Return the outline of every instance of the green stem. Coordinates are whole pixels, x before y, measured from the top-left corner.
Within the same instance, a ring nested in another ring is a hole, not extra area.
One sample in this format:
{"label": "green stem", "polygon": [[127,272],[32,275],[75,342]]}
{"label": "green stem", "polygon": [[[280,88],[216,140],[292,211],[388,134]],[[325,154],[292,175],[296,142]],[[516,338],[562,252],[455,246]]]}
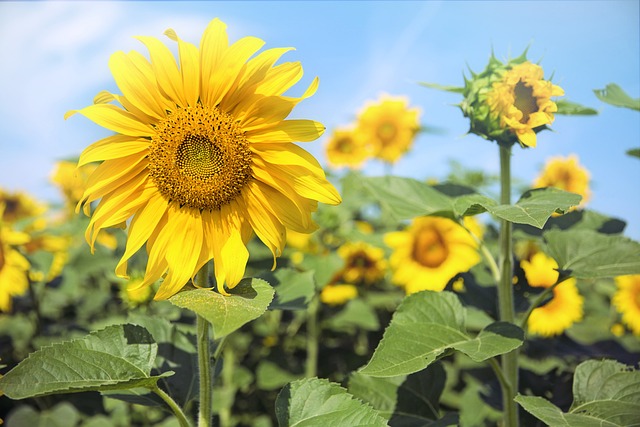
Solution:
{"label": "green stem", "polygon": [[190,424],[184,413],[174,400],[165,392],[156,385],[155,385],[149,389],[160,397],[171,409],[178,420],[180,427],[190,427]]}
{"label": "green stem", "polygon": [[[196,327],[199,375],[199,395],[200,401],[198,419],[198,427],[209,427],[211,423],[212,411],[212,393],[211,358],[210,345],[209,322],[198,314],[196,314]],[[207,287],[208,279],[208,271],[206,263],[196,276],[196,281],[199,287]]]}
{"label": "green stem", "polygon": [[[515,323],[515,314],[513,294],[513,273],[512,256],[513,252],[512,225],[508,220],[501,219],[500,224],[500,279],[498,286],[499,318],[504,322]],[[517,402],[513,401],[518,390],[518,348],[501,356],[502,370],[507,383],[502,386],[503,402],[503,426],[508,427],[517,427],[519,423]],[[511,202],[511,148],[499,145],[500,155],[500,172],[501,192],[500,203],[508,206]]]}
{"label": "green stem", "polygon": [[319,346],[318,339],[319,339],[318,316],[319,302],[319,298],[315,297],[310,303],[308,308],[307,327],[307,353],[305,374],[307,378],[317,377],[317,370]]}
{"label": "green stem", "polygon": [[464,225],[464,221],[460,220],[459,223],[469,234],[475,241],[478,245],[478,247],[487,265],[491,272],[492,276],[496,283],[499,283],[501,276],[500,270],[498,265],[495,259],[487,247],[483,240],[479,238],[474,234]]}
{"label": "green stem", "polygon": [[[235,356],[233,348],[226,345],[222,351],[223,355],[223,364],[221,373],[222,385],[224,391],[225,389],[225,395],[235,396],[237,390],[233,383],[233,378],[235,367]],[[231,407],[232,401],[228,401],[228,405],[224,405],[219,411],[219,427],[229,427],[232,425],[231,420]]]}

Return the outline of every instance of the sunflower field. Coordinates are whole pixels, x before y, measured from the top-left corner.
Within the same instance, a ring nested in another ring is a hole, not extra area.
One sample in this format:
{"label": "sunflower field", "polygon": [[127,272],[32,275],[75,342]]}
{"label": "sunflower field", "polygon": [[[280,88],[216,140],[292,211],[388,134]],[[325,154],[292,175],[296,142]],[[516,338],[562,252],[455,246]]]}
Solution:
{"label": "sunflower field", "polygon": [[[113,52],[107,64],[117,91],[102,90],[59,118],[70,130],[89,125],[106,132],[102,139],[89,139],[77,157],[58,161],[49,178],[59,192],[59,203],[46,203],[34,195],[0,186],[0,423],[9,426],[111,427],[307,426],[640,426],[640,243],[626,235],[624,213],[606,214],[591,209],[592,175],[576,154],[550,156],[533,181],[523,181],[511,161],[554,139],[558,116],[578,116],[591,121],[603,104],[621,112],[640,112],[640,102],[615,83],[593,91],[595,107],[574,103],[540,60],[530,60],[527,48],[506,60],[491,52],[483,69],[466,69],[452,87],[448,82],[417,82],[425,92],[446,94],[466,125],[451,132],[473,140],[494,158],[499,172],[470,168],[453,161],[445,178],[401,176],[394,165],[414,152],[417,138],[443,132],[429,123],[421,106],[405,95],[383,93],[364,102],[343,125],[332,127],[295,113],[322,90],[318,77],[303,81],[303,64],[288,59],[297,53],[257,37],[237,34],[221,18],[212,18],[198,40],[186,39],[170,28],[162,35],[137,36],[141,49]],[[322,143],[323,160],[306,148]],[[640,162],[640,148],[621,153]],[[381,174],[366,173],[369,163],[381,165]]]}

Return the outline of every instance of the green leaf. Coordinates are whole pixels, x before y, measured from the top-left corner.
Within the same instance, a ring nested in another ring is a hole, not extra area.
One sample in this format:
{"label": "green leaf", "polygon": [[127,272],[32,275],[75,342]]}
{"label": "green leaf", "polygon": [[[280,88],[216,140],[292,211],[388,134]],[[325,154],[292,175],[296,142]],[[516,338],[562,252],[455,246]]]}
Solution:
{"label": "green leaf", "polygon": [[231,296],[225,296],[209,289],[197,289],[180,292],[169,299],[171,303],[177,306],[191,310],[204,318],[212,324],[213,330],[213,335],[215,339],[228,335],[241,327],[245,324],[261,316],[266,310],[274,297],[274,290],[265,280],[248,278],[242,280],[235,288],[230,291]]}
{"label": "green leaf", "polygon": [[273,285],[275,292],[275,296],[269,307],[270,310],[302,310],[306,308],[315,294],[314,276],[313,271],[301,272],[291,269],[284,268],[277,271],[274,275],[278,282]]}
{"label": "green leaf", "polygon": [[295,375],[283,369],[276,364],[267,360],[263,360],[258,366],[256,372],[256,380],[258,388],[262,390],[274,390],[279,389],[288,383],[300,378],[300,375]]}
{"label": "green leaf", "polygon": [[65,402],[61,402],[52,408],[41,412],[37,411],[30,406],[23,405],[12,411],[5,421],[7,426],[53,427],[65,427],[76,426],[81,420],[81,415],[75,407],[71,403]]}
{"label": "green leaf", "polygon": [[418,82],[419,85],[429,88],[445,91],[455,93],[463,94],[465,89],[464,87],[459,87],[446,85],[442,85],[433,83],[423,82]]}
{"label": "green leaf", "polygon": [[326,325],[329,328],[338,331],[348,331],[358,328],[369,331],[377,331],[380,327],[379,321],[374,309],[364,301],[360,299],[355,299],[348,302],[341,311],[327,320]]}
{"label": "green leaf", "polygon": [[523,194],[515,205],[500,205],[493,207],[488,207],[488,211],[500,218],[519,224],[527,224],[538,228],[542,228],[553,213],[565,213],[570,207],[575,206],[579,203],[582,197],[576,194],[550,187],[530,190]]}
{"label": "green leaf", "polygon": [[640,158],[640,148],[634,148],[636,149],[631,149],[626,151],[626,154],[630,156]]}
{"label": "green leaf", "polygon": [[627,108],[640,111],[640,98],[632,98],[621,88],[616,84],[610,83],[603,89],[598,89],[594,90],[595,95],[602,101],[611,105]]}
{"label": "green leaf", "polygon": [[280,427],[313,427],[326,425],[343,426],[387,426],[386,420],[377,413],[372,407],[355,398],[344,389],[337,384],[324,379],[310,378],[292,382],[281,391],[276,401],[276,413]]}
{"label": "green leaf", "polygon": [[421,370],[428,366],[449,349],[456,349],[466,354],[475,361],[482,361],[500,354],[506,353],[520,346],[523,340],[523,331],[514,325],[503,323],[494,323],[483,329],[477,337],[472,338],[464,332],[465,312],[456,295],[449,292],[440,292],[422,291],[406,297],[393,316],[390,324],[385,331],[382,339],[368,364],[359,371],[364,374],[377,377],[385,377],[410,374]]}
{"label": "green leaf", "polygon": [[567,115],[597,115],[598,111],[592,108],[586,107],[576,103],[565,100],[558,100],[554,102],[556,103],[558,109],[556,114]]}
{"label": "green leaf", "polygon": [[579,230],[551,230],[544,233],[543,237],[546,243],[548,254],[555,259],[559,266],[559,269],[576,278],[598,278],[613,277],[621,275],[640,274],[640,244],[623,236],[605,235],[586,229]]}
{"label": "green leaf", "polygon": [[619,427],[640,426],[640,371],[631,371],[624,365],[614,361],[599,361],[591,360],[582,363],[577,367],[574,376],[573,390],[574,400],[568,413],[564,413],[553,404],[540,397],[530,397],[519,395],[514,399],[529,412],[549,425],[560,426],[614,426]]}
{"label": "green leaf", "polygon": [[149,374],[156,356],[157,345],[147,330],[139,326],[127,324],[111,326],[82,338],[45,347],[33,353],[0,379],[0,390],[13,399],[20,399],[48,394],[86,391],[123,389],[153,386],[160,377],[151,377]]}

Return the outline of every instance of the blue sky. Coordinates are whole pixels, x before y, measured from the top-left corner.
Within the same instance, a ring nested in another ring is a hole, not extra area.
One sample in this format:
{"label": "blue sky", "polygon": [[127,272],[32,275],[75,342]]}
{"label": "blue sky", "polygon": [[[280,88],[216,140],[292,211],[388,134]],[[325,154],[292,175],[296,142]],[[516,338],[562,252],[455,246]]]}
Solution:
{"label": "blue sky", "polygon": [[[227,23],[231,41],[250,34],[266,40],[266,47],[294,46],[296,50],[286,54],[285,59],[302,61],[306,75],[293,92],[301,92],[315,75],[321,77],[318,93],[300,104],[292,114],[296,117],[312,118],[325,124],[328,130],[351,123],[365,101],[377,99],[381,93],[409,96],[411,105],[421,108],[421,124],[443,129],[445,133],[420,135],[410,155],[398,162],[391,172],[403,176],[443,178],[449,171],[449,159],[494,173],[498,170],[497,147],[472,135],[463,136],[469,125],[454,104],[461,100],[457,95],[424,88],[416,83],[422,81],[461,86],[464,69],[483,70],[492,49],[499,59],[517,56],[529,45],[529,59],[541,62],[546,76],[565,89],[566,99],[596,108],[601,114],[589,117],[557,116],[552,132],[539,133],[537,149],[514,151],[513,176],[530,183],[548,157],[575,153],[591,174],[593,195],[589,208],[628,221],[627,235],[640,240],[640,160],[625,155],[625,150],[640,146],[640,113],[601,103],[591,91],[614,81],[633,97],[640,97],[640,10],[638,1],[592,1],[542,2],[502,1],[442,2],[436,1],[262,2],[0,2],[0,90],[4,97],[0,105],[0,186],[13,190],[25,190],[44,200],[56,200],[58,192],[47,180],[56,160],[77,156],[85,146],[109,133],[78,115],[64,122],[64,112],[91,104],[94,94],[104,89],[117,92],[107,65],[113,51],[146,50],[133,36],[149,34],[172,43],[161,34],[170,27],[182,37],[197,44],[205,25],[215,16]],[[303,146],[324,162],[325,137]],[[371,163],[364,172],[374,175],[383,173],[382,165]]]}

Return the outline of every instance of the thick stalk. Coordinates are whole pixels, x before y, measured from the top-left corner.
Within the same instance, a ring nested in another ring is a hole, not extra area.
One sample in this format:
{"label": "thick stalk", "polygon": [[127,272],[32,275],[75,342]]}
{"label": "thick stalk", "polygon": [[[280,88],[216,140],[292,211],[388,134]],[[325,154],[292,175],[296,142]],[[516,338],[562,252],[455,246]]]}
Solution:
{"label": "thick stalk", "polygon": [[307,325],[307,353],[305,374],[307,378],[317,377],[317,370],[319,346],[318,312],[319,306],[319,298],[317,297],[310,302],[308,309],[306,327]]}
{"label": "thick stalk", "polygon": [[[200,402],[198,418],[198,427],[209,427],[211,423],[212,409],[212,387],[211,364],[209,322],[205,319],[196,313],[196,328],[198,357],[199,379],[199,393]],[[207,287],[208,281],[208,271],[206,263],[196,276],[196,281],[199,287]]]}
{"label": "thick stalk", "polygon": [[171,409],[178,420],[180,427],[190,427],[190,424],[184,413],[175,401],[166,393],[155,384],[150,390],[160,397]]}
{"label": "thick stalk", "polygon": [[[511,323],[515,323],[515,314],[513,294],[513,273],[512,256],[513,252],[512,231],[512,223],[501,218],[500,225],[500,280],[498,286],[499,314],[500,320]],[[503,426],[508,427],[517,427],[519,423],[517,403],[513,400],[518,390],[518,350],[516,349],[502,356],[502,371],[509,387],[503,385],[502,389],[503,399]],[[501,192],[500,203],[508,206],[511,202],[511,173],[510,168],[511,148],[500,145],[500,172]]]}

